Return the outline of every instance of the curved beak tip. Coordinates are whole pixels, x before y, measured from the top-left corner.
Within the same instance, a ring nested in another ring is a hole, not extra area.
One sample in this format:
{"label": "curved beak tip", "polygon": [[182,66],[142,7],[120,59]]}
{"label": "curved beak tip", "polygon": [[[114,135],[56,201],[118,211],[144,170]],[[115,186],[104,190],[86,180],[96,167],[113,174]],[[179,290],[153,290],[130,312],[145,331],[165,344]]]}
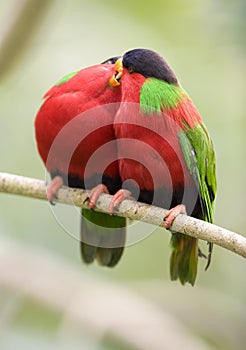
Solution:
{"label": "curved beak tip", "polygon": [[115,69],[116,73],[110,78],[109,83],[110,86],[115,87],[120,85],[120,81],[123,74],[123,69],[122,58],[119,58],[115,63]]}

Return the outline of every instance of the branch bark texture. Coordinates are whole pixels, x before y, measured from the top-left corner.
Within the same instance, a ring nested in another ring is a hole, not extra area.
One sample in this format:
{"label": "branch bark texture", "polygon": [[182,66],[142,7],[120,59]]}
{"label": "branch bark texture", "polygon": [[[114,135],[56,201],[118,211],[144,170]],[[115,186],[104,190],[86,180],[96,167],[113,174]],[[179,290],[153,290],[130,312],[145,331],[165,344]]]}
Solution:
{"label": "branch bark texture", "polygon": [[[213,243],[233,252],[245,258],[246,258],[246,237],[218,226],[206,222],[195,218],[184,215],[179,215],[174,221],[171,227],[172,230],[185,234],[189,236]],[[43,180],[29,178],[5,173],[0,173],[0,192],[24,196],[39,199],[47,200],[46,195],[46,184]],[[134,220],[142,221],[148,223],[158,226],[162,225],[166,210],[161,208],[134,201],[130,200],[124,200],[119,206],[115,215],[122,216]],[[59,191],[58,197],[55,201],[57,202],[80,207],[89,208],[86,199],[89,192],[85,190],[62,187]],[[97,201],[95,210],[109,213],[109,204],[112,197],[111,195],[102,194]]]}

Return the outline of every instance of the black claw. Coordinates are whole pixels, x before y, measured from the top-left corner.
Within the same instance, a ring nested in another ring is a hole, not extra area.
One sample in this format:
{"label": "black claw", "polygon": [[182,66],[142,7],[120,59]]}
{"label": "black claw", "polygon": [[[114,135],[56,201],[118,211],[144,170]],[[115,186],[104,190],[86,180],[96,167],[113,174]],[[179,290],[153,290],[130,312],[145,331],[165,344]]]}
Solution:
{"label": "black claw", "polygon": [[211,261],[213,246],[213,244],[209,242],[208,241],[209,248],[208,253],[207,264],[205,268],[205,272],[207,270],[210,265]]}
{"label": "black claw", "polygon": [[198,255],[199,257],[207,259],[207,263],[205,268],[205,272],[207,270],[210,265],[211,261],[212,250],[213,248],[213,244],[208,242],[209,246],[209,248],[208,255],[205,255],[200,249],[199,247],[198,250]]}
{"label": "black claw", "polygon": [[198,256],[202,258],[208,259],[208,257],[202,252],[200,248],[198,248]]}
{"label": "black claw", "polygon": [[135,209],[134,214],[137,214],[138,212],[138,210],[140,206],[137,202],[135,205]]}
{"label": "black claw", "polygon": [[83,202],[83,204],[84,204],[89,201],[89,197],[87,196]]}

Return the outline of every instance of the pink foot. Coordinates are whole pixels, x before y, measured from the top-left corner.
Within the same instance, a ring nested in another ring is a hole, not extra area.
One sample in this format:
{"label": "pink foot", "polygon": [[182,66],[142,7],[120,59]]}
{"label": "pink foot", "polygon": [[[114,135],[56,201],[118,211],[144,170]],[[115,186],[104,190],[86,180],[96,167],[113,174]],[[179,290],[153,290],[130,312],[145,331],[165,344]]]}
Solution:
{"label": "pink foot", "polygon": [[99,184],[91,190],[89,196],[88,194],[89,204],[90,208],[94,208],[99,197],[102,193],[110,194],[107,188],[104,184]]}
{"label": "pink foot", "polygon": [[184,205],[178,205],[174,207],[167,211],[164,218],[164,222],[163,226],[167,229],[168,227],[169,229],[172,224],[175,218],[180,214],[185,214],[186,216],[186,209]]}
{"label": "pink foot", "polygon": [[131,192],[125,189],[120,189],[120,190],[116,192],[116,193],[113,197],[110,203],[109,210],[110,214],[113,214],[114,210],[114,208],[118,206],[124,199],[132,199],[131,194]]}
{"label": "pink foot", "polygon": [[58,192],[60,188],[61,187],[62,187],[64,183],[62,177],[58,176],[54,177],[49,185],[48,184],[47,191],[47,198],[50,203],[52,203],[53,199],[56,198],[57,198]]}

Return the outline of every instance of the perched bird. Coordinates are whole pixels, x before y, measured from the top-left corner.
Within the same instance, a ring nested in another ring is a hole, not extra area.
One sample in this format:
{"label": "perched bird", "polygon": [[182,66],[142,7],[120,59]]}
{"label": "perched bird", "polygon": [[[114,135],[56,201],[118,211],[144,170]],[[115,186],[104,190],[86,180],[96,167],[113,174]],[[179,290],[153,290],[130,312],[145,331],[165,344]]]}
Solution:
{"label": "perched bird", "polygon": [[[35,129],[38,151],[52,179],[47,191],[47,198],[52,202],[60,187],[64,184],[71,187],[91,189],[88,199],[92,210],[95,205],[97,199],[102,192],[113,194],[121,188],[121,180],[118,167],[117,152],[113,127],[114,116],[119,102],[121,91],[117,91],[108,83],[115,69],[114,64],[119,57],[114,57],[101,64],[86,68],[68,75],[63,78],[44,95],[45,100],[37,114],[35,121]],[[97,259],[100,264],[111,267],[117,264],[123,252],[125,240],[125,218],[111,216],[91,210],[82,209],[81,238],[81,252],[84,262],[90,263]],[[93,155],[103,147],[103,153],[93,159]]]}
{"label": "perched bird", "polygon": [[[169,228],[177,215],[183,213],[213,223],[213,207],[216,191],[216,180],[214,147],[199,113],[186,91],[182,88],[175,75],[163,58],[157,53],[147,49],[135,49],[127,52],[115,62],[115,71],[110,80],[115,91],[121,90],[121,104],[114,118],[114,130],[118,143],[119,172],[122,182],[128,181],[125,188],[116,192],[111,203],[111,212],[126,197],[139,192],[138,201],[156,205],[169,210],[164,219],[164,227]],[[176,232],[172,232],[172,252],[170,262],[170,273],[172,281],[179,279],[182,284],[189,283],[194,286],[197,273],[198,256],[204,256],[198,246],[198,240]],[[212,244],[210,244],[206,269],[211,261]]]}
{"label": "perched bird", "polygon": [[[110,206],[110,213],[124,198],[134,197],[140,201],[169,209],[164,219],[164,227],[169,228],[178,214],[183,213],[213,223],[213,209],[216,191],[215,157],[213,145],[200,115],[189,96],[179,83],[175,75],[163,58],[155,52],[145,49],[135,49],[125,53],[122,57],[118,56],[109,59],[102,63],[68,75],[62,79],[45,94],[45,101],[38,113],[35,121],[36,137],[39,153],[51,175],[52,181],[48,188],[47,197],[51,201],[63,184],[73,187],[90,189],[89,202],[92,210],[101,192],[113,194]],[[90,263],[97,259],[102,265],[113,266],[118,262],[123,252],[125,240],[125,218],[117,217],[82,209],[83,218],[81,228],[81,251],[84,262]],[[204,256],[198,246],[198,240],[172,231],[172,252],[170,262],[170,273],[172,281],[179,279],[182,284],[189,283],[194,285],[197,273],[198,256]],[[207,258],[207,268],[211,261],[212,244],[209,244],[209,252]]]}

